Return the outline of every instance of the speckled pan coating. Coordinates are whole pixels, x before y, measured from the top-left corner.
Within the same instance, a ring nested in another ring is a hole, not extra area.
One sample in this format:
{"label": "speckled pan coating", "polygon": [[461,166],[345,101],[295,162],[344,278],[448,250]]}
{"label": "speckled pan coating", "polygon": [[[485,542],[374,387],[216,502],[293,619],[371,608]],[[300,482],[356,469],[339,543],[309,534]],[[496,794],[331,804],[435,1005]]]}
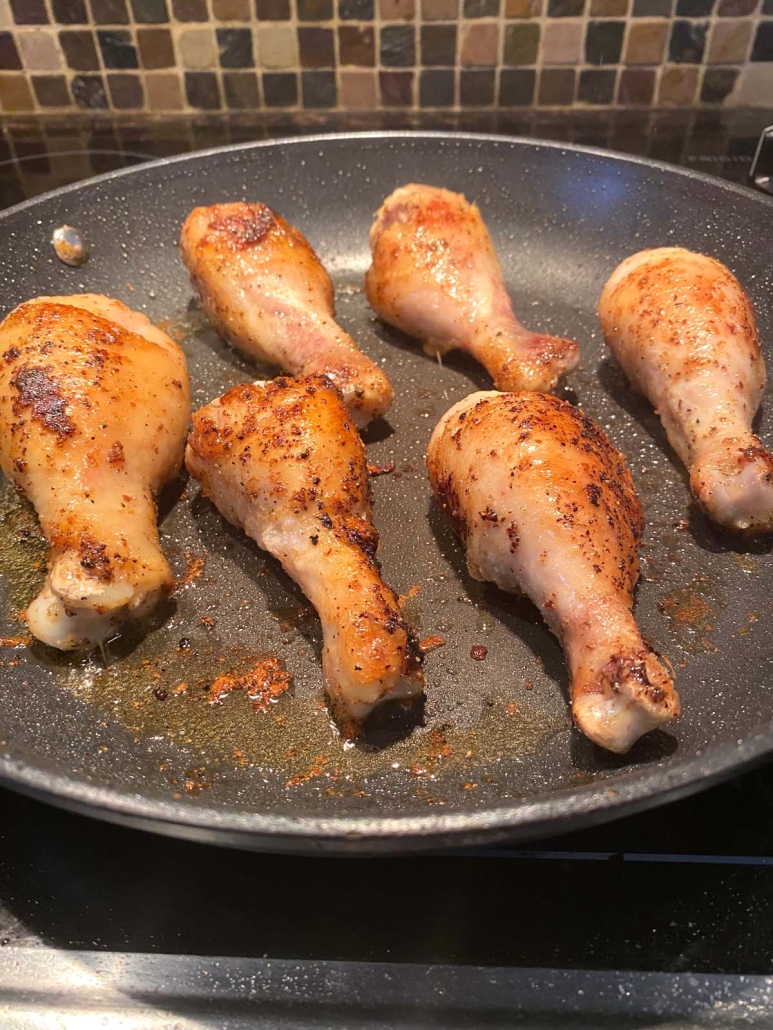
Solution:
{"label": "speckled pan coating", "polygon": [[[386,851],[539,835],[593,822],[697,789],[773,751],[773,574],[766,544],[738,545],[717,533],[690,504],[688,487],[653,412],[628,387],[604,350],[595,313],[602,284],[623,257],[644,247],[674,243],[713,255],[730,266],[752,297],[769,362],[773,348],[773,281],[764,239],[773,201],[708,177],[591,150],[500,138],[403,133],[276,141],[156,162],[47,195],[0,215],[0,267],[3,313],[34,294],[90,291],[114,294],[180,335],[189,358],[196,406],[233,384],[268,374],[225,347],[190,305],[192,293],[175,246],[180,224],[193,206],[241,198],[266,202],[305,232],[333,275],[341,323],[387,371],[398,395],[387,420],[366,430],[370,461],[396,470],[373,480],[384,576],[403,595],[419,584],[406,609],[423,636],[440,635],[448,642],[427,656],[427,703],[423,722],[412,729],[398,716],[382,720],[358,746],[344,750],[320,704],[319,629],[304,600],[271,559],[223,521],[192,483],[179,482],[163,499],[163,540],[178,575],[190,579],[150,633],[116,642],[109,669],[98,660],[63,657],[42,647],[0,648],[0,772],[2,782],[75,809],[176,834],[255,848],[302,851]],[[565,696],[566,677],[559,647],[529,605],[468,579],[459,545],[432,502],[422,458],[432,427],[450,404],[490,383],[477,364],[453,356],[441,368],[412,343],[372,319],[361,291],[371,218],[385,195],[410,179],[461,190],[479,204],[493,237],[518,314],[531,328],[579,340],[584,357],[561,394],[579,403],[627,454],[648,519],[636,611],[644,633],[674,665],[685,714],[676,728],[647,737],[625,759],[602,753],[571,728]],[[39,581],[41,548],[29,512],[7,490],[0,500],[0,633],[18,636],[17,614]],[[278,654],[295,677],[295,689],[265,713],[254,712],[247,697],[231,693],[219,707],[206,703],[212,678]],[[59,263],[50,245],[52,230],[66,222],[90,239],[91,260],[78,270]],[[771,442],[764,411],[759,432]]]}

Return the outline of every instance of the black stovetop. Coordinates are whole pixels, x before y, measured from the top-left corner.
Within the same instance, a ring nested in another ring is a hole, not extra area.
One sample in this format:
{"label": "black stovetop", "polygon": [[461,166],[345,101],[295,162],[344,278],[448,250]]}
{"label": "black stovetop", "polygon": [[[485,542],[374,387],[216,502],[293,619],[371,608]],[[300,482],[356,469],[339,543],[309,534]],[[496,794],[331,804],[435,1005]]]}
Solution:
{"label": "black stovetop", "polygon": [[[0,1027],[121,1025],[127,1027],[380,1027],[668,1027],[773,1025],[773,766],[767,766],[699,796],[587,831],[519,847],[401,858],[354,859],[296,858],[235,852],[103,824],[0,790]],[[68,182],[153,157],[256,138],[352,128],[424,127],[495,131],[596,145],[675,162],[744,182],[766,112],[580,112],[568,116],[535,114],[449,116],[409,122],[406,116],[352,119],[275,120],[243,117],[126,121],[33,121],[0,126],[0,207]]]}

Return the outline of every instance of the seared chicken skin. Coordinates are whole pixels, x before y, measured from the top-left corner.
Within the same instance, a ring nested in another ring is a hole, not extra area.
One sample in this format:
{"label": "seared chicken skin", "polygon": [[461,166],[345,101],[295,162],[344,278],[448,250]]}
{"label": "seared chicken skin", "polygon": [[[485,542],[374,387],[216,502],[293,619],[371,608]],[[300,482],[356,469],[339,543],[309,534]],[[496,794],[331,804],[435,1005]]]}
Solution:
{"label": "seared chicken skin", "polygon": [[502,279],[502,274],[490,236],[477,207],[459,194],[426,185],[410,184],[395,191],[385,200],[370,231],[372,262],[364,280],[370,306],[387,322],[423,341],[427,353],[440,355],[457,348],[469,352],[488,370],[498,390],[552,390],[560,376],[576,367],[580,354],[575,342],[529,331],[516,319]]}
{"label": "seared chicken skin", "polygon": [[209,320],[232,344],[250,356],[275,365],[296,376],[324,372],[341,391],[354,420],[361,427],[386,413],[394,396],[387,375],[359,350],[353,339],[334,321],[334,295],[331,280],[310,244],[300,232],[265,205],[236,202],[196,208],[183,225],[180,242],[182,256]]}
{"label": "seared chicken skin", "polygon": [[712,258],[672,246],[641,252],[625,260],[612,274],[603,291],[598,311],[606,340],[634,388],[640,390],[656,408],[672,446],[689,471],[692,495],[710,518],[730,530],[757,533],[773,530],[773,458],[750,428],[761,399],[767,377],[751,303],[739,283],[726,267]]}
{"label": "seared chicken skin", "polygon": [[428,448],[427,465],[434,493],[466,547],[468,569],[473,579],[493,581],[502,590],[525,593],[539,608],[544,620],[562,642],[570,674],[570,693],[575,723],[595,744],[622,754],[643,734],[679,715],[679,701],[669,674],[643,639],[632,615],[633,593],[639,572],[637,552],[643,528],[642,512],[626,462],[599,427],[572,405],[545,394],[479,392],[453,406],[436,427]]}
{"label": "seared chicken skin", "polygon": [[85,293],[77,296],[36,298],[15,309],[0,325],[0,467],[35,506],[50,549],[46,584],[24,614],[31,631],[41,641],[63,650],[96,645],[112,634],[123,620],[145,614],[174,587],[171,570],[160,549],[154,495],[180,469],[190,411],[188,371],[182,349],[145,317],[115,299]]}
{"label": "seared chicken skin", "polygon": [[335,386],[322,374],[296,380],[281,377],[271,382],[238,386],[195,413],[186,453],[187,467],[223,515],[279,560],[287,573],[298,583],[319,613],[323,631],[323,672],[327,691],[339,715],[347,722],[360,723],[378,702],[421,694],[424,685],[416,637],[404,621],[395,593],[382,581],[376,557],[379,536],[372,522],[370,489],[365,449]]}

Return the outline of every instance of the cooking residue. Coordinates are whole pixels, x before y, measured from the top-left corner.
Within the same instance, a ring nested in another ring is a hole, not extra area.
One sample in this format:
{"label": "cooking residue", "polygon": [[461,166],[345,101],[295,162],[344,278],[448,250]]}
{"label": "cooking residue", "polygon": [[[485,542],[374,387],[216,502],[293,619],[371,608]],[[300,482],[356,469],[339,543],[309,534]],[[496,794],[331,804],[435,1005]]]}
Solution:
{"label": "cooking residue", "polygon": [[200,556],[193,555],[191,552],[186,550],[184,554],[187,564],[185,573],[179,582],[178,586],[185,586],[189,585],[200,576],[204,569],[205,565],[205,558]]}
{"label": "cooking residue", "polygon": [[395,468],[395,461],[390,461],[383,465],[380,465],[368,463],[367,468],[368,471],[371,476],[378,476],[392,473]]}
{"label": "cooking residue", "polygon": [[708,639],[713,630],[713,619],[719,613],[707,600],[705,594],[707,579],[699,575],[693,583],[677,589],[658,606],[669,621],[672,630],[682,646],[688,651],[699,649],[705,651],[717,651],[717,647]]}
{"label": "cooking residue", "polygon": [[440,727],[431,731],[428,736],[428,742],[429,746],[426,755],[410,765],[410,772],[413,776],[422,777],[433,777],[439,763],[452,754],[452,749]]}
{"label": "cooking residue", "polygon": [[250,669],[244,673],[219,676],[211,686],[208,699],[210,704],[220,704],[225,695],[237,690],[245,690],[252,702],[254,711],[265,711],[273,704],[289,689],[293,682],[291,674],[287,672],[280,660],[274,656],[259,661]]}
{"label": "cooking residue", "polygon": [[436,635],[425,637],[419,644],[419,649],[422,654],[426,654],[443,646],[446,644],[446,640],[442,636]]}

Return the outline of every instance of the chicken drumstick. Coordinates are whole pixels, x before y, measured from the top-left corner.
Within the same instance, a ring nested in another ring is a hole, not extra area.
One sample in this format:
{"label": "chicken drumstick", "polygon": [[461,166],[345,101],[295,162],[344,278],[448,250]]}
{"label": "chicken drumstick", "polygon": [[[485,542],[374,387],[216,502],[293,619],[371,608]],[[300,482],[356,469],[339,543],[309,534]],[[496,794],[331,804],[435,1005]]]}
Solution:
{"label": "chicken drumstick", "polygon": [[488,370],[498,390],[552,390],[560,376],[576,367],[580,354],[575,342],[529,331],[515,318],[493,245],[478,208],[459,194],[426,185],[411,184],[394,191],[384,202],[370,231],[372,262],[364,282],[369,303],[381,318],[405,332],[422,340],[427,353],[441,355],[456,348],[468,351]]}
{"label": "chicken drumstick", "polygon": [[378,702],[422,694],[423,684],[419,652],[413,632],[404,621],[395,593],[381,580],[376,556],[379,536],[371,520],[371,500],[365,449],[337,390],[324,375],[313,375],[297,380],[281,377],[271,382],[238,386],[195,413],[186,455],[187,468],[224,515],[281,562],[287,573],[299,584],[319,613],[323,631],[323,672],[328,694],[344,721],[361,722]]}
{"label": "chicken drumstick", "polygon": [[114,299],[85,293],[77,296],[36,298],[15,309],[0,325],[0,467],[35,506],[50,549],[46,584],[24,614],[32,634],[47,644],[65,650],[101,643],[125,618],[141,616],[174,587],[171,570],[160,548],[154,496],[181,466],[190,410],[188,373],[182,349],[145,317]]}
{"label": "chicken drumstick", "polygon": [[639,389],[657,409],[671,445],[690,472],[690,488],[697,502],[714,521],[730,530],[757,533],[773,530],[773,458],[750,428],[762,396],[766,375],[754,314],[748,298],[730,270],[712,258],[675,247],[641,251],[624,261],[610,277],[602,294],[599,309],[605,339],[633,386]]}
{"label": "chicken drumstick", "polygon": [[633,591],[639,572],[637,552],[643,527],[642,511],[626,463],[599,427],[572,405],[545,394],[479,392],[452,406],[435,429],[428,448],[427,465],[434,493],[465,545],[470,575],[512,592],[524,592],[539,608],[549,627],[562,641],[571,676],[570,692],[575,723],[592,741],[622,754],[643,734],[679,715],[679,700],[668,673],[643,640],[632,615]]}
{"label": "chicken drumstick", "polygon": [[324,372],[341,391],[354,420],[361,427],[386,413],[394,396],[387,375],[358,349],[353,339],[335,322],[333,288],[330,278],[307,240],[299,231],[265,205],[236,202],[196,208],[186,219],[180,238],[181,253],[206,313],[215,328],[246,354],[278,366],[295,376]]}

